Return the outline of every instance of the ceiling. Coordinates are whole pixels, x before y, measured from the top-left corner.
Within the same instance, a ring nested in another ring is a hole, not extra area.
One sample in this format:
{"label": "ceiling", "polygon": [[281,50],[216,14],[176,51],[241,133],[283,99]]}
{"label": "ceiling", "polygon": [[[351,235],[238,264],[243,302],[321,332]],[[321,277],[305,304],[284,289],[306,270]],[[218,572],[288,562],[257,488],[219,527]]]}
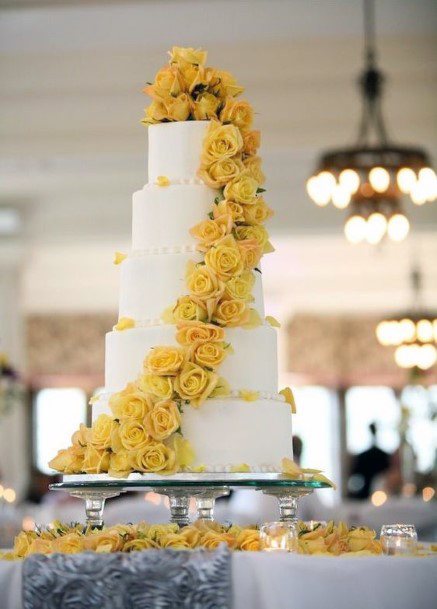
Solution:
{"label": "ceiling", "polygon": [[[351,309],[394,305],[393,293],[403,299],[408,292],[406,278],[412,255],[423,263],[430,298],[437,300],[436,204],[417,208],[406,204],[417,235],[409,243],[383,248],[379,254],[364,246],[352,247],[342,242],[342,212],[316,208],[308,199],[303,186],[321,149],[353,142],[359,113],[356,79],[362,63],[361,8],[360,0],[170,0],[137,2],[0,0],[0,207],[17,209],[21,220],[21,234],[0,240],[0,255],[16,248],[23,271],[23,300],[26,311],[115,308],[117,278],[109,266],[112,250],[129,245],[131,193],[145,182],[146,132],[139,122],[146,100],[140,90],[166,60],[165,53],[173,44],[199,46],[209,49],[209,63],[231,70],[246,87],[246,94],[257,110],[256,123],[262,131],[269,203],[277,210],[270,228],[280,247],[266,267],[273,279],[265,279],[273,305],[280,302],[299,308],[339,306]],[[381,66],[389,77],[384,107],[390,132],[396,141],[422,145],[437,159],[437,64],[437,4],[431,0],[381,0],[376,6]],[[288,283],[285,289],[277,270],[283,268]]]}

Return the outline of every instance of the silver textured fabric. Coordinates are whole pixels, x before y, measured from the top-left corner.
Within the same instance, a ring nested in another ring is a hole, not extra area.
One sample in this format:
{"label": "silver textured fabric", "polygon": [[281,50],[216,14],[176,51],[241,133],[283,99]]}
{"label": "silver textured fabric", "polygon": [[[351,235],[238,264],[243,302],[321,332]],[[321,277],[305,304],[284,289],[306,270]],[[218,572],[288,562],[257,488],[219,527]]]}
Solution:
{"label": "silver textured fabric", "polygon": [[107,554],[86,553],[73,555],[58,554],[50,556],[34,555],[23,561],[23,609],[231,609],[232,598],[231,583],[231,555],[225,545],[213,552],[204,551],[148,550],[143,552]]}

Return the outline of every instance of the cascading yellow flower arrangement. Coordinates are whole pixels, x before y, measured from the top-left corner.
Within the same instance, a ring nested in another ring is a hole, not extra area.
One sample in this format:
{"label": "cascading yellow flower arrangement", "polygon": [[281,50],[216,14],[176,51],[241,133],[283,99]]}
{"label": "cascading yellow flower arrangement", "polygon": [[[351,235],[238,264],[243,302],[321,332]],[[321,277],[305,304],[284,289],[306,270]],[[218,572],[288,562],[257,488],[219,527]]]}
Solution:
{"label": "cascading yellow flower arrangement", "polygon": [[[262,255],[273,250],[264,223],[274,214],[263,198],[264,177],[259,156],[260,132],[252,129],[253,109],[247,101],[235,99],[244,91],[230,73],[205,66],[206,52],[198,49],[174,47],[170,53],[170,61],[143,91],[153,99],[142,122],[146,125],[172,121],[209,120],[210,124],[205,137],[200,162],[199,177],[218,192],[208,216],[189,231],[203,257],[201,262],[189,262],[186,272],[186,292],[162,314],[164,322],[176,325],[176,340],[179,346],[155,346],[145,358],[143,374],[122,391],[112,395],[109,401],[112,416],[101,414],[89,429],[84,426],[74,434],[71,447],[62,451],[49,463],[52,468],[67,474],[108,472],[114,476],[124,476],[133,471],[167,474],[190,467],[194,459],[192,449],[180,433],[181,413],[184,404],[198,408],[208,398],[230,395],[230,389],[225,379],[219,377],[218,368],[233,348],[225,338],[225,328],[252,328],[263,323],[257,311],[252,306],[255,277]],[[135,320],[123,317],[113,329],[122,331],[135,326]],[[254,400],[258,396],[235,387],[242,399]],[[165,175],[156,181],[162,188],[171,184]],[[117,251],[114,262],[120,265],[126,256]],[[283,398],[294,406],[290,390]],[[266,318],[268,324],[278,325],[274,318]]]}

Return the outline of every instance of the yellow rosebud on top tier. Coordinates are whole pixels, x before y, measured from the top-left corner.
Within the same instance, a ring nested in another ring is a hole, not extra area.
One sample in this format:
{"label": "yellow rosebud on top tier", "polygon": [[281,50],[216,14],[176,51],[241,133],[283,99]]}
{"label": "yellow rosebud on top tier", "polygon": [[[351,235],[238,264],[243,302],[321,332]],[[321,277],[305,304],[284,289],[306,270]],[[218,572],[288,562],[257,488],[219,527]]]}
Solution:
{"label": "yellow rosebud on top tier", "polygon": [[253,108],[246,100],[236,100],[230,97],[226,101],[224,106],[220,114],[220,119],[222,123],[231,123],[238,127],[242,132],[250,130],[253,120]]}
{"label": "yellow rosebud on top tier", "polygon": [[134,319],[127,317],[121,317],[118,321],[118,322],[113,328],[113,330],[118,331],[122,331],[128,329],[134,328],[135,327],[135,323]]}
{"label": "yellow rosebud on top tier", "polygon": [[127,257],[127,255],[121,252],[117,251],[114,255],[114,262],[113,260],[114,265],[118,265],[122,263]]}
{"label": "yellow rosebud on top tier", "polygon": [[168,177],[166,176],[158,176],[156,179],[156,185],[160,186],[161,187],[166,187],[170,185],[170,181]]}
{"label": "yellow rosebud on top tier", "polygon": [[175,45],[169,53],[170,57],[170,64],[183,65],[188,63],[194,65],[198,66],[202,66],[205,64],[207,57],[207,52],[199,48],[195,49],[191,47],[176,47]]}

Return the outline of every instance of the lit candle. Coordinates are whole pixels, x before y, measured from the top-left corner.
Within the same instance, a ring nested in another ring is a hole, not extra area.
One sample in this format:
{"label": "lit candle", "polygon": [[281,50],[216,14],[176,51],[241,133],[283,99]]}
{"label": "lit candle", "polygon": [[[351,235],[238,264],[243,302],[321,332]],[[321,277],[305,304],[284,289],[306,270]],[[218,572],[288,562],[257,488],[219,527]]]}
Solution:
{"label": "lit candle", "polygon": [[387,555],[414,555],[417,551],[417,533],[414,525],[408,524],[394,524],[390,525],[382,525],[380,539],[383,552]]}
{"label": "lit candle", "polygon": [[277,552],[297,552],[297,530],[293,523],[283,522],[273,522],[269,523],[266,523],[260,527],[260,547],[262,551]]}

